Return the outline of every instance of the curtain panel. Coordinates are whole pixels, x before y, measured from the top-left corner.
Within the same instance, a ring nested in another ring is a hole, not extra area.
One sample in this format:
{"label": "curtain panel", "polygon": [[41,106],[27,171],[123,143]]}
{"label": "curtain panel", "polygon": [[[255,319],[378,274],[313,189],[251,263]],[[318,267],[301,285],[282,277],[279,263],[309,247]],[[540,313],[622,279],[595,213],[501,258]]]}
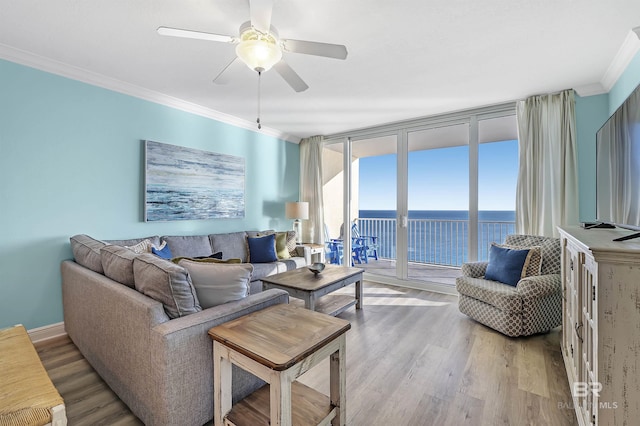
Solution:
{"label": "curtain panel", "polygon": [[551,94],[531,97],[517,103],[517,114],[519,145],[519,169],[516,196],[516,233],[558,237],[557,226],[574,225],[578,223],[578,201],[577,158],[574,90],[567,90],[557,94]]}
{"label": "curtain panel", "polygon": [[302,241],[320,244],[324,243],[323,185],[322,164],[323,136],[314,136],[313,137],[302,139],[300,143],[300,201],[304,201],[309,203],[309,219],[302,222]]}

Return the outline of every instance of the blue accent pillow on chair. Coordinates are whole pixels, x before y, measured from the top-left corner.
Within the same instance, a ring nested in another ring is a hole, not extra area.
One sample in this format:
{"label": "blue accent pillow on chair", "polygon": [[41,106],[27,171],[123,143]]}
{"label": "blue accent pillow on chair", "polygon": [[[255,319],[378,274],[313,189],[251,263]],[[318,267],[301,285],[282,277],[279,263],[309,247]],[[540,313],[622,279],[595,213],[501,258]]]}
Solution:
{"label": "blue accent pillow on chair", "polygon": [[493,244],[490,246],[489,261],[485,275],[485,279],[496,281],[515,287],[521,278],[523,269],[529,253],[529,249],[521,249],[523,250],[504,248]]}
{"label": "blue accent pillow on chair", "polygon": [[266,236],[253,238],[249,237],[247,238],[249,250],[249,261],[252,263],[266,263],[278,261],[276,250],[276,234],[271,234]]}

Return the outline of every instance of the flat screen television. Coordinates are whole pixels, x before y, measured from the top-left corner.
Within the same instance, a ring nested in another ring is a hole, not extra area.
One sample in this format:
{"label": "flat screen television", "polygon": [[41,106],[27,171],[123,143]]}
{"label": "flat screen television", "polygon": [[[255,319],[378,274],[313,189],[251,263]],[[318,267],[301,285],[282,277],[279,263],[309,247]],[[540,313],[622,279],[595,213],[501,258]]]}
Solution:
{"label": "flat screen television", "polygon": [[[616,111],[598,131],[596,137],[596,216],[599,222],[610,224],[630,230],[640,231],[640,86],[638,86]],[[640,237],[640,232],[623,238],[625,239]]]}

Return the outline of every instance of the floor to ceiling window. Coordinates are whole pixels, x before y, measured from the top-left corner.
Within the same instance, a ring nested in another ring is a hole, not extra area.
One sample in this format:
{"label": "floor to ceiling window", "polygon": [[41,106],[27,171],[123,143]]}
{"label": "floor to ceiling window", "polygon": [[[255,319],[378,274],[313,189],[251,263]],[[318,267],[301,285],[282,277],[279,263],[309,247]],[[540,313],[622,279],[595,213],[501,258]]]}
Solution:
{"label": "floor to ceiling window", "polygon": [[448,284],[458,272],[450,267],[458,268],[467,258],[469,195],[469,123],[460,123],[408,132],[408,212],[407,277],[411,280],[426,280]]}
{"label": "floor to ceiling window", "polygon": [[[376,253],[369,252],[365,258],[354,257],[353,262],[364,268],[370,279],[402,284],[403,281],[428,283],[451,288],[463,262],[485,258],[490,241],[502,241],[507,233],[513,232],[517,162],[517,132],[513,104],[398,123],[329,137],[324,148],[329,158],[348,149],[352,161],[342,163],[350,167],[348,182],[343,179],[343,189],[335,193],[325,190],[325,204],[333,206],[337,203],[327,200],[339,195],[350,206],[332,227],[336,228],[333,237],[342,223],[356,224],[359,234],[376,236]],[[334,207],[324,207],[326,218],[339,213]]]}
{"label": "floor to ceiling window", "polygon": [[513,133],[516,123],[515,116],[505,116],[478,121],[479,135],[478,158],[478,260],[488,260],[489,247],[491,242],[502,242],[507,234],[515,233],[515,204],[516,186],[518,171],[518,142]]}

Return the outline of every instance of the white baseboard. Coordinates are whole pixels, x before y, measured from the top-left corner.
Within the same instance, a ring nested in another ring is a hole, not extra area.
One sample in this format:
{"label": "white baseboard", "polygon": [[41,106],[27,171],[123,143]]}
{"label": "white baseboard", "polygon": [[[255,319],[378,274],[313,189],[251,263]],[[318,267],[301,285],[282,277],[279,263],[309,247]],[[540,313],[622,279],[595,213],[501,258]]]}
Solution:
{"label": "white baseboard", "polygon": [[66,335],[66,331],[64,327],[64,322],[61,322],[53,324],[28,330],[28,334],[30,338],[33,343],[42,343],[48,340],[64,336]]}

